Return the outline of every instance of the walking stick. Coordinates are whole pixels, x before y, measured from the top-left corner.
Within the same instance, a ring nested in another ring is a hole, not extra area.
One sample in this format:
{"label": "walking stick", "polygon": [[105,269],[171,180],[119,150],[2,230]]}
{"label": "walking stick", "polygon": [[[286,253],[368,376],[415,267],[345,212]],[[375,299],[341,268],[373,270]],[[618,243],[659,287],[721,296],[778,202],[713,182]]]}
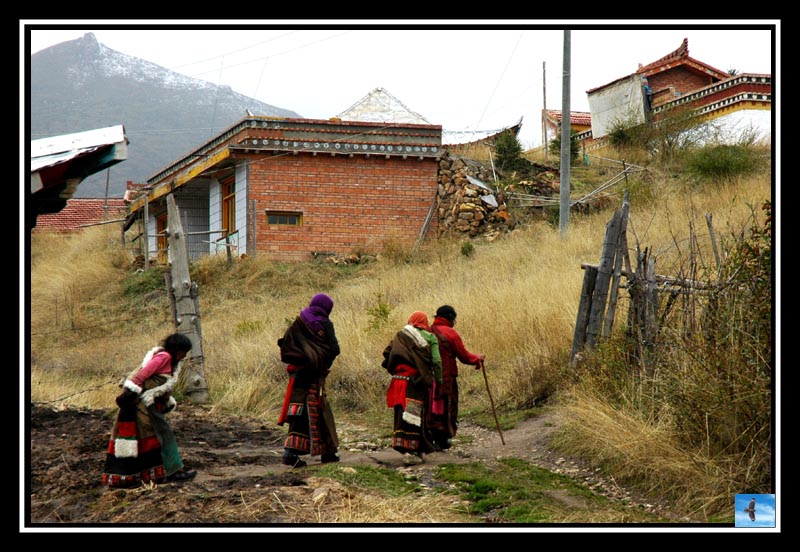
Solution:
{"label": "walking stick", "polygon": [[498,432],[500,436],[502,444],[505,445],[503,434],[498,420],[492,395],[489,387],[488,380],[485,369],[483,360],[480,364],[481,371],[482,370],[487,392],[489,396],[492,410]]}

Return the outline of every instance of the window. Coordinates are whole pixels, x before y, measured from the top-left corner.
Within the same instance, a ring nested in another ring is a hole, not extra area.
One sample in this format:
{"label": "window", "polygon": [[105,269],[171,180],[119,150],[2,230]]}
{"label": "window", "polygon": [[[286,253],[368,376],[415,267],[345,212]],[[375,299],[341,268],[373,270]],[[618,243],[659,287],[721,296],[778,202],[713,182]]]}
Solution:
{"label": "window", "polygon": [[233,175],[221,181],[221,187],[222,203],[221,201],[222,213],[221,222],[223,231],[225,231],[225,235],[230,235],[236,231],[235,195],[235,183]]}
{"label": "window", "polygon": [[166,265],[168,261],[168,239],[166,233],[167,230],[168,216],[166,212],[156,217],[157,249],[157,261],[159,264]]}
{"label": "window", "polygon": [[271,211],[266,211],[267,219],[267,223],[270,225],[277,225],[300,226],[302,225],[302,213],[293,212]]}

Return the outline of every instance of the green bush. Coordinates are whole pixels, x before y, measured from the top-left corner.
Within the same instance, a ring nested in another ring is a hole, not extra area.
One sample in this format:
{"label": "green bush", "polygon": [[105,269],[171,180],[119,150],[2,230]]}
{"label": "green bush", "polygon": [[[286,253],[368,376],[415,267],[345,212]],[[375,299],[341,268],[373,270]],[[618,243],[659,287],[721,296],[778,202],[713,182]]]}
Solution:
{"label": "green bush", "polygon": [[124,286],[124,292],[126,296],[136,296],[143,295],[156,290],[165,290],[165,281],[164,277],[166,269],[157,266],[145,271],[132,273],[125,279]]}
{"label": "green bush", "polygon": [[760,156],[754,148],[744,145],[736,144],[730,145],[720,144],[701,148],[693,152],[688,159],[687,170],[691,175],[704,180],[724,180],[754,172],[761,167]]}
{"label": "green bush", "polygon": [[393,308],[388,302],[386,295],[381,291],[376,292],[376,300],[375,304],[367,308],[366,312],[370,319],[369,325],[369,329],[375,331],[379,330],[387,324]]}
{"label": "green bush", "polygon": [[518,170],[525,165],[522,155],[522,147],[514,133],[510,132],[504,132],[495,139],[494,145],[498,168],[502,171],[511,171]]}
{"label": "green bush", "polygon": [[[571,163],[575,162],[581,154],[581,149],[576,137],[577,133],[574,131],[571,132],[570,161]],[[559,135],[549,143],[549,152],[553,155],[560,159],[561,151],[561,135],[559,131]]]}

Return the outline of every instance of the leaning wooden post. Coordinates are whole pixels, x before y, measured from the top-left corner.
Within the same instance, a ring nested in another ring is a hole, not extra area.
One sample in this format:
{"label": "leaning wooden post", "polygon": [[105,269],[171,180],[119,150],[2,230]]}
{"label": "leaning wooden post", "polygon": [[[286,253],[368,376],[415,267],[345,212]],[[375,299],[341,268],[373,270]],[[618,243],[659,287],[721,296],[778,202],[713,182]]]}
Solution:
{"label": "leaning wooden post", "polygon": [[611,277],[620,229],[621,210],[616,210],[612,219],[608,223],[600,261],[598,268],[597,280],[592,298],[588,324],[586,344],[593,349],[601,332],[601,325],[605,313]]}
{"label": "leaning wooden post", "polygon": [[627,248],[627,241],[625,237],[629,210],[630,206],[627,191],[624,196],[616,249],[608,311],[604,321],[604,325],[602,335],[604,339],[610,336],[615,316],[616,305],[619,292],[619,284],[623,259],[625,255],[623,248]]}
{"label": "leaning wooden post", "polygon": [[590,265],[581,266],[585,271],[574,333],[572,348],[570,358],[570,365],[574,363],[575,357],[578,352],[583,349],[586,339],[586,329],[589,317],[592,297],[597,276],[597,268]]}
{"label": "leaning wooden post", "polygon": [[204,360],[202,348],[202,337],[200,331],[200,318],[195,299],[189,271],[187,239],[181,224],[178,210],[172,192],[167,196],[168,222],[166,232],[168,237],[170,265],[172,278],[172,292],[175,302],[176,321],[177,331],[188,336],[193,344],[190,358],[184,365],[184,372],[181,378],[184,383],[184,394],[195,403],[206,403],[209,399],[208,389],[204,374]]}

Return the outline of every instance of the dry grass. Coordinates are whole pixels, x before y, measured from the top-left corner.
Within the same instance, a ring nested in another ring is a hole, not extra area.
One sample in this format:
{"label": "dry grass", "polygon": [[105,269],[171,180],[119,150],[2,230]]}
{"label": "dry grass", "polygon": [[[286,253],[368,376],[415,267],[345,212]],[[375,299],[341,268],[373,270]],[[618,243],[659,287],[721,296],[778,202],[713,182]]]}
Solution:
{"label": "dry grass", "polygon": [[[353,393],[345,402],[354,405],[380,400],[388,377],[380,366],[382,350],[413,310],[424,310],[431,315],[440,304],[452,304],[459,314],[457,327],[470,351],[485,353],[500,405],[513,396],[520,366],[536,370],[570,349],[583,275],[580,263],[598,263],[608,212],[571,218],[567,236],[561,239],[558,229],[540,221],[493,243],[476,243],[475,254],[465,258],[455,242],[417,251],[412,262],[385,260],[346,273],[323,264],[287,268],[256,259],[238,260],[229,268],[222,258],[205,259],[198,268],[206,374],[214,402],[225,408],[267,415],[279,407],[278,393],[265,390],[283,385],[285,376],[275,342],[313,293],[324,291],[335,297],[334,318],[342,350],[332,375],[334,384]],[[48,390],[47,381],[69,383],[53,374],[60,368],[77,374],[75,385],[94,384],[127,374],[158,339],[172,330],[167,302],[156,303],[160,310],[132,322],[124,320],[133,316],[118,299],[127,271],[119,267],[116,231],[97,228],[75,237],[39,236],[32,242],[31,364],[38,383],[31,391],[37,399],[52,399],[63,393]],[[631,206],[630,227],[639,243],[656,251],[656,272],[669,274],[679,267],[690,224],[703,233],[706,213],[711,211],[716,229],[741,230],[750,212],[743,206],[769,196],[768,179],[752,179],[705,194],[674,184],[658,184],[658,200],[642,207]],[[382,296],[391,309],[386,324],[373,330],[368,312]],[[469,397],[484,384],[477,375],[466,370],[461,382]],[[557,378],[565,366],[550,368],[547,378]],[[475,392],[475,407],[482,407],[483,393]],[[708,253],[708,242],[699,244]]]}
{"label": "dry grass", "polygon": [[708,519],[708,515],[718,515],[730,507],[732,496],[742,490],[736,488],[734,476],[700,450],[688,450],[682,446],[669,417],[663,414],[643,419],[635,409],[621,409],[610,404],[607,397],[598,394],[599,385],[577,385],[571,389],[569,399],[565,401],[565,424],[556,440],[562,450],[592,459],[621,482],[636,482],[649,493],[673,502],[676,511],[684,511],[688,519]]}
{"label": "dry grass", "polygon": [[[464,257],[456,240],[430,244],[416,251],[388,251],[380,261],[356,267],[339,268],[323,263],[280,265],[257,259],[236,260],[230,267],[220,258],[205,259],[192,267],[199,285],[206,375],[214,409],[273,421],[280,407],[286,378],[275,341],[315,292],[327,292],[336,300],[332,315],[342,350],[329,381],[336,407],[353,413],[382,410],[388,376],[380,365],[384,346],[415,309],[432,314],[440,304],[452,304],[459,313],[457,328],[471,352],[484,353],[497,409],[514,409],[564,386],[575,376],[567,365],[583,278],[581,263],[598,263],[610,211],[572,217],[564,239],[557,228],[542,222],[533,223],[492,243],[475,242],[474,254]],[[147,350],[173,329],[163,287],[144,298],[122,295],[131,271],[116,228],[92,228],[70,237],[34,234],[31,241],[30,362],[31,401],[56,401],[63,406],[107,408],[118,390],[114,383],[138,365]],[[592,390],[577,387],[569,397],[569,428],[582,452],[653,488],[676,493],[697,509],[699,490],[702,504],[720,497],[729,500],[728,473],[694,451],[681,450],[666,420],[643,419],[623,410],[615,410]],[[631,195],[629,246],[649,247],[655,253],[657,274],[684,272],[691,228],[697,233],[696,256],[709,266],[714,262],[704,215],[711,212],[718,237],[739,232],[747,226],[752,207],[771,197],[769,174],[700,190],[691,182],[655,175],[646,183],[648,194]],[[353,504],[352,523],[403,518],[403,508],[430,508],[431,522],[446,521],[449,514],[434,503],[390,501]],[[480,372],[464,368],[460,378],[463,411],[489,411],[488,399]],[[390,307],[386,323],[377,325],[369,310],[381,301]]]}

